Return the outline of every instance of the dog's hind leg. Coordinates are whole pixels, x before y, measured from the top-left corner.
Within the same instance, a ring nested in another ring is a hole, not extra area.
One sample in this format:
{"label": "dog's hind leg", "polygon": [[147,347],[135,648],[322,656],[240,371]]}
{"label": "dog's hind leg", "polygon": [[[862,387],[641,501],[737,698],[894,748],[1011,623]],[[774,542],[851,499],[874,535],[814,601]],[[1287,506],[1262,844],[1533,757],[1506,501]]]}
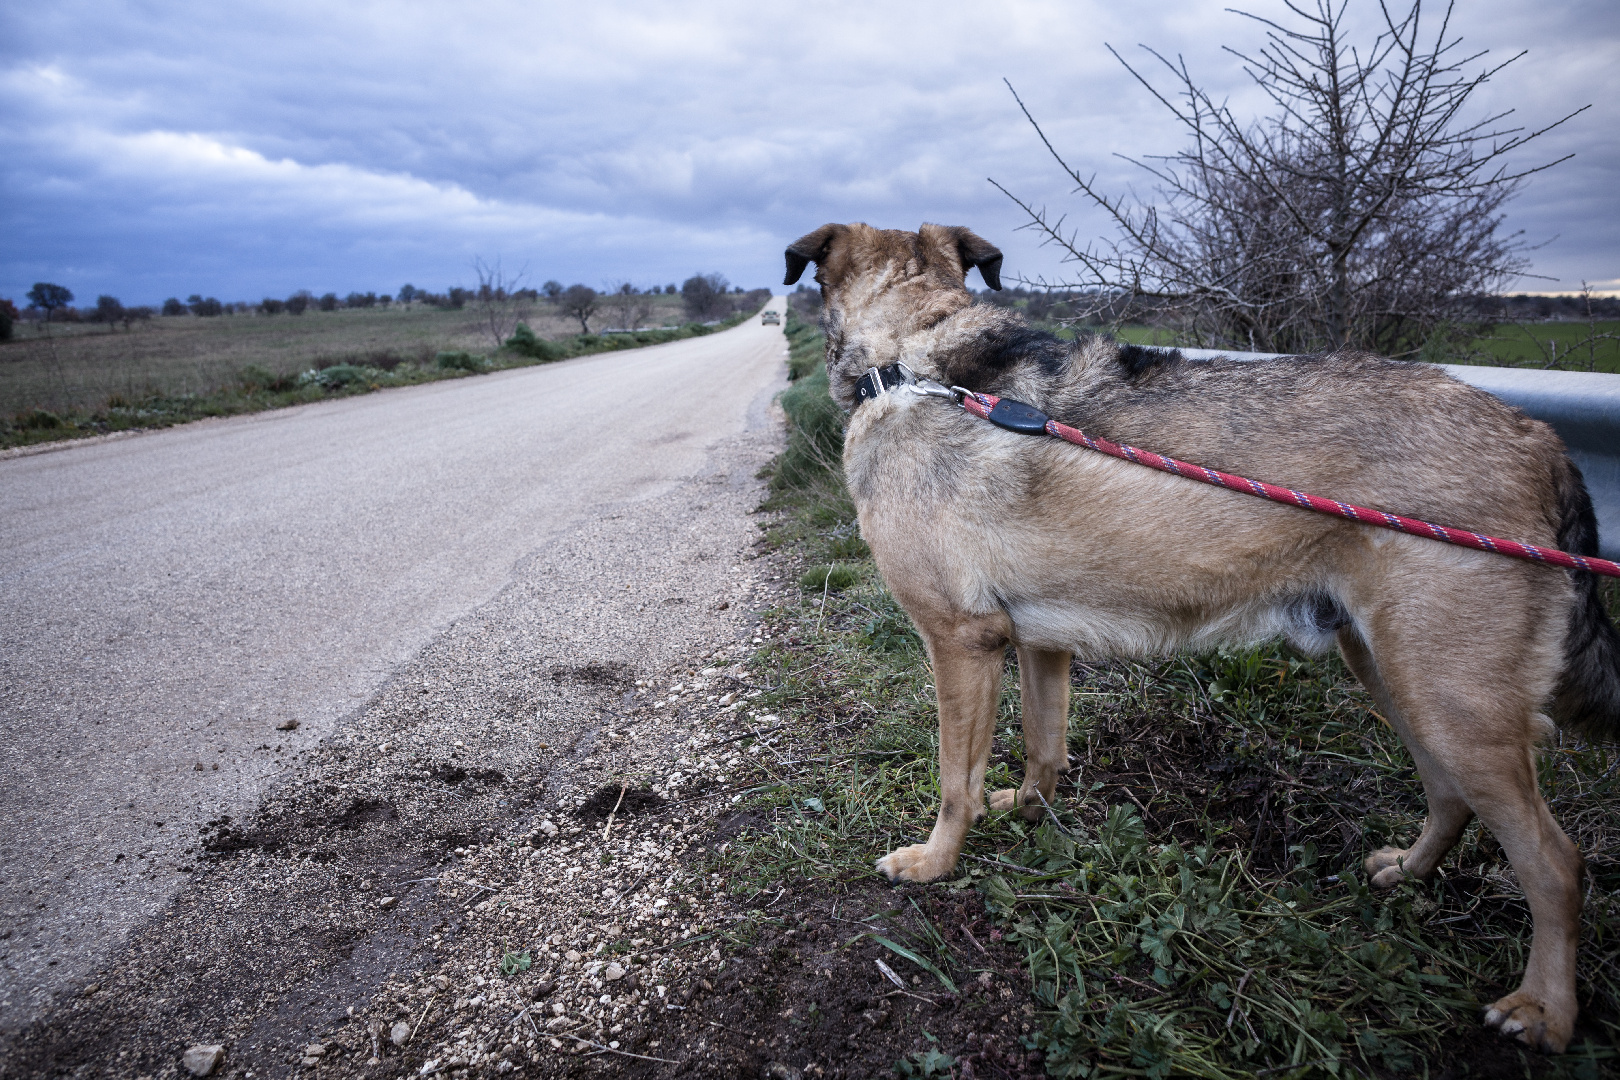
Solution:
{"label": "dog's hind leg", "polygon": [[891,880],[933,881],[954,871],[969,826],[984,814],[984,779],[993,735],[1010,623],[1004,614],[946,620],[918,619],[934,668],[939,715],[939,779],[941,803],[935,826],[927,842],[900,848],[877,861],[876,868]]}
{"label": "dog's hind leg", "polygon": [[[1463,656],[1433,649],[1433,636],[1414,633],[1401,649],[1386,641],[1393,664],[1380,652],[1377,671],[1402,736],[1414,757],[1431,797],[1431,821],[1404,860],[1407,872],[1431,870],[1438,851],[1452,844],[1470,809],[1501,845],[1517,875],[1532,915],[1532,945],[1521,986],[1486,1009],[1485,1023],[1536,1048],[1558,1053],[1568,1045],[1577,1013],[1575,994],[1576,951],[1580,922],[1582,857],[1551,816],[1538,788],[1535,738],[1541,728],[1535,708],[1550,689],[1552,678],[1541,673],[1534,641],[1501,642],[1500,654]],[[1402,870],[1387,865],[1375,877],[1397,879]]]}
{"label": "dog's hind leg", "polygon": [[1025,780],[1019,789],[993,792],[988,801],[991,811],[1003,812],[1017,808],[1026,819],[1037,820],[1043,813],[1043,801],[1049,806],[1054,799],[1058,777],[1067,770],[1067,723],[1069,696],[1069,671],[1072,654],[1020,646],[1017,650],[1026,759]]}
{"label": "dog's hind leg", "polygon": [[1338,644],[1346,664],[1368,692],[1413,755],[1429,806],[1429,813],[1417,841],[1409,848],[1383,847],[1366,858],[1364,868],[1374,888],[1391,888],[1407,875],[1425,881],[1457,843],[1474,812],[1445,771],[1411,734],[1365,643],[1351,626],[1338,630]]}

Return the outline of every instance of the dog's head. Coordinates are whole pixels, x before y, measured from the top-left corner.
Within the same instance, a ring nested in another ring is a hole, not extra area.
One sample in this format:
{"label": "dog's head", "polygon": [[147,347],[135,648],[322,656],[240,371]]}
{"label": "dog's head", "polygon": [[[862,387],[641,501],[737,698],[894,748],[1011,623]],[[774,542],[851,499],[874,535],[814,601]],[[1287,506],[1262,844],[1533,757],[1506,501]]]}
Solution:
{"label": "dog's head", "polygon": [[965,286],[966,271],[977,266],[987,286],[999,291],[1002,252],[964,227],[923,224],[918,232],[875,229],[863,223],[826,225],[792,243],[786,250],[786,285],[795,284],[812,261],[823,298],[822,326],[827,338],[827,359],[833,397],[847,410],[855,405],[854,383],[868,368],[889,364],[900,358],[901,343],[908,336],[929,328],[973,302]]}

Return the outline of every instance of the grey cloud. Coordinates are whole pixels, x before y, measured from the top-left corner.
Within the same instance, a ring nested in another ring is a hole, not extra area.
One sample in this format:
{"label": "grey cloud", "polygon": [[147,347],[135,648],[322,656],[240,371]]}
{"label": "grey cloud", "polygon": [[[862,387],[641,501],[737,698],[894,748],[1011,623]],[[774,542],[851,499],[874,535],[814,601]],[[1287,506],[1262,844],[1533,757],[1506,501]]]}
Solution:
{"label": "grey cloud", "polygon": [[[825,220],[863,219],[906,228],[931,219],[970,224],[1003,244],[1011,273],[1052,274],[1056,256],[1017,232],[1018,212],[984,181],[989,174],[1036,202],[1076,210],[1072,224],[1102,232],[1097,216],[1076,204],[999,80],[1010,76],[1066,155],[1116,189],[1142,178],[1112,155],[1173,151],[1180,136],[1102,47],[1106,39],[1127,54],[1140,41],[1175,54],[1247,105],[1242,75],[1220,44],[1253,45],[1254,30],[1216,4],[1179,3],[1125,13],[1101,4],[796,5],[624,3],[548,8],[502,3],[459,9],[424,3],[355,8],[309,3],[133,6],[79,0],[5,18],[0,222],[10,239],[0,259],[0,295],[13,295],[37,277],[70,277],[77,292],[114,291],[145,300],[183,288],[246,296],[299,287],[387,287],[406,277],[437,282],[464,279],[471,253],[498,254],[566,279],[665,278],[716,267],[741,283],[774,280],[782,243]],[[1471,45],[1533,52],[1490,89],[1537,121],[1585,99],[1605,103],[1546,144],[1582,155],[1534,182],[1508,219],[1536,240],[1562,233],[1537,259],[1559,277],[1616,277],[1616,152],[1609,147],[1620,35],[1605,3],[1558,9],[1499,1],[1470,4],[1460,20]],[[198,140],[163,143],[153,133]]]}

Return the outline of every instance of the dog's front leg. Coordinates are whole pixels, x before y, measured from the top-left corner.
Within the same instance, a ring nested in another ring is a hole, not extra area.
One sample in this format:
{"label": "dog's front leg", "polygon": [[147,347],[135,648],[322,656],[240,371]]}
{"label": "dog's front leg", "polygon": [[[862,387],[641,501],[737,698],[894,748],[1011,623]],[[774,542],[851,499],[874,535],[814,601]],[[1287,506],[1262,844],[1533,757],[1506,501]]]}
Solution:
{"label": "dog's front leg", "polygon": [[924,626],[935,676],[939,716],[940,751],[939,762],[941,804],[935,826],[926,843],[902,847],[877,861],[876,868],[891,880],[933,881],[953,872],[969,826],[984,814],[984,778],[994,730],[1009,625],[1004,615],[964,619],[943,632],[929,632],[932,628]]}
{"label": "dog's front leg", "polygon": [[1019,646],[1017,650],[1026,755],[1025,780],[1020,788],[994,792],[988,800],[991,811],[1004,812],[1017,808],[1025,819],[1038,820],[1054,799],[1058,777],[1068,769],[1067,741],[1070,653]]}

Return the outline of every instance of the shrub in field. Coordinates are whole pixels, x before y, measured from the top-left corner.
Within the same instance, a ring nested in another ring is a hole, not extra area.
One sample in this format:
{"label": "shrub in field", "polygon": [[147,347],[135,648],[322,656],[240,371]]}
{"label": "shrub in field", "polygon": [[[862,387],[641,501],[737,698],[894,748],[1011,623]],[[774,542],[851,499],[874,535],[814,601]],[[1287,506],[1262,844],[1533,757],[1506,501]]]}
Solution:
{"label": "shrub in field", "polygon": [[320,297],[318,301],[319,310],[326,312],[335,311],[340,304],[338,298],[334,292],[328,292]]}
{"label": "shrub in field", "polygon": [[519,354],[546,362],[563,359],[564,351],[553,342],[539,338],[526,323],[519,323],[511,336],[504,342],[504,347]]}
{"label": "shrub in field", "polygon": [[19,320],[20,314],[12,301],[8,299],[0,298],[0,341],[11,340],[14,324]]}
{"label": "shrub in field", "polygon": [[373,369],[351,364],[340,364],[322,369],[312,369],[303,373],[297,380],[300,385],[318,385],[325,389],[339,389],[351,386],[367,384],[375,380],[381,373]]}
{"label": "shrub in field", "polygon": [[[198,294],[192,294],[188,299],[187,304],[193,315],[200,317],[216,317],[223,314],[224,306],[217,298],[209,297],[203,297]],[[282,304],[280,300],[273,302],[278,305]]]}
{"label": "shrub in field", "polygon": [[187,313],[186,307],[178,298],[172,297],[164,301],[161,308],[161,314],[166,317],[180,316]]}
{"label": "shrub in field", "polygon": [[277,374],[257,365],[249,365],[241,372],[241,380],[244,388],[250,391],[283,392],[294,389],[299,383],[299,376],[287,374]]}
{"label": "shrub in field", "polygon": [[485,364],[483,359],[465,351],[443,351],[436,354],[435,361],[437,368],[448,370],[460,370],[470,372],[479,372],[484,370]]}
{"label": "shrub in field", "polygon": [[17,418],[16,425],[21,428],[35,430],[45,430],[59,428],[62,424],[61,418],[51,412],[40,409],[34,409],[21,414]]}
{"label": "shrub in field", "polygon": [[36,282],[26,295],[31,308],[44,311],[46,323],[51,322],[54,312],[61,311],[65,314],[72,310],[69,306],[73,299],[73,293],[65,287],[50,283]]}
{"label": "shrub in field", "polygon": [[294,316],[302,315],[314,302],[314,296],[307,290],[299,290],[290,296],[285,302],[287,311]]}
{"label": "shrub in field", "polygon": [[281,313],[285,308],[285,304],[283,300],[267,297],[262,300],[259,305],[259,309],[262,314],[269,315],[275,315]]}

